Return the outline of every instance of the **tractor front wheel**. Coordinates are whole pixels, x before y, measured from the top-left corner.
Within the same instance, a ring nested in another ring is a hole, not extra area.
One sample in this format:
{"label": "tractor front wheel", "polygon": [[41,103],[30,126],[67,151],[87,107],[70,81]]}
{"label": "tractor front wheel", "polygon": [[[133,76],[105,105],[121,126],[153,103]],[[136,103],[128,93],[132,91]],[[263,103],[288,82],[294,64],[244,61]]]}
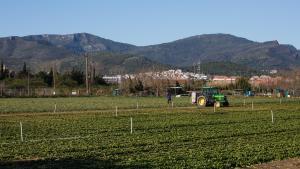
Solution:
{"label": "tractor front wheel", "polygon": [[225,107],[228,107],[229,106],[229,102],[227,101],[223,103],[224,108]]}
{"label": "tractor front wheel", "polygon": [[214,103],[214,106],[218,108],[221,107],[221,103],[217,101],[217,102]]}
{"label": "tractor front wheel", "polygon": [[207,106],[206,105],[207,100],[205,96],[199,96],[197,100],[197,105],[199,108]]}

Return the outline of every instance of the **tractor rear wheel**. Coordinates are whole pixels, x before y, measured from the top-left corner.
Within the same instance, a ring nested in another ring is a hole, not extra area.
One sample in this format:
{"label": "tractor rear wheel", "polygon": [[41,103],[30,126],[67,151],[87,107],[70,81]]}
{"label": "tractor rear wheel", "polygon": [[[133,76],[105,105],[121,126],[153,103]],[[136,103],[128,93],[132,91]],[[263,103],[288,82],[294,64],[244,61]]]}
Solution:
{"label": "tractor rear wheel", "polygon": [[228,107],[229,106],[229,102],[227,101],[223,103],[224,108],[225,107]]}
{"label": "tractor rear wheel", "polygon": [[197,100],[197,105],[199,108],[207,106],[206,105],[207,100],[205,96],[199,96]]}

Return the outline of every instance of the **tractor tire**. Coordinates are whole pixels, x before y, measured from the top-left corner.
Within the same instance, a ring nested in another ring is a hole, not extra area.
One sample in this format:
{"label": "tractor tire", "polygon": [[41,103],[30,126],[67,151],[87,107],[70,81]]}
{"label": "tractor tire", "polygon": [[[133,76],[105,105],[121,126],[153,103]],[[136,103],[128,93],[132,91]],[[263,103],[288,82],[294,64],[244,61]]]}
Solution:
{"label": "tractor tire", "polygon": [[229,102],[227,101],[228,102],[224,102],[223,105],[224,107],[228,107],[229,106]]}
{"label": "tractor tire", "polygon": [[199,108],[206,107],[207,99],[205,96],[199,96],[197,99],[197,105]]}

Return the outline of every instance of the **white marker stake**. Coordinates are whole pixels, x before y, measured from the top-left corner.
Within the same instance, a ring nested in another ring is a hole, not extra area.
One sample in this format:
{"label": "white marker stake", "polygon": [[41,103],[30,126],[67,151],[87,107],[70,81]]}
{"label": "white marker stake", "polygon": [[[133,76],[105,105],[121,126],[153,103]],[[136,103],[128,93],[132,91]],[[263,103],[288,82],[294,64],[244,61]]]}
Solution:
{"label": "white marker stake", "polygon": [[246,105],[245,98],[244,100],[244,107]]}
{"label": "white marker stake", "polygon": [[254,105],[252,100],[252,111],[254,109]]}
{"label": "white marker stake", "polygon": [[54,108],[54,113],[56,113],[57,105],[55,103]]}
{"label": "white marker stake", "polygon": [[282,103],[282,99],[280,97],[280,105]]}
{"label": "white marker stake", "polygon": [[174,103],[172,101],[172,109],[174,107]]}
{"label": "white marker stake", "polygon": [[20,132],[21,142],[23,142],[23,135],[22,122],[20,122]]}
{"label": "white marker stake", "polygon": [[139,109],[139,105],[137,101],[136,105],[136,109]]}
{"label": "white marker stake", "polygon": [[116,107],[115,114],[117,118],[118,109],[117,105]]}
{"label": "white marker stake", "polygon": [[274,119],[273,112],[271,109],[271,111],[272,123],[274,123]]}
{"label": "white marker stake", "polygon": [[133,132],[133,124],[132,117],[130,118],[131,128],[131,135]]}

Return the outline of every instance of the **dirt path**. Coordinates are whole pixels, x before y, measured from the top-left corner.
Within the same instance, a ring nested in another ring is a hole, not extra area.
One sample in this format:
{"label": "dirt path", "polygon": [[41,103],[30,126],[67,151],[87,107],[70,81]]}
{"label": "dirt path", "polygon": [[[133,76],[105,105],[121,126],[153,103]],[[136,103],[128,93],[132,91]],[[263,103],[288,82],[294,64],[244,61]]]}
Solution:
{"label": "dirt path", "polygon": [[293,158],[285,160],[278,161],[274,161],[267,163],[254,165],[246,169],[300,169],[300,159],[299,157],[297,158]]}

